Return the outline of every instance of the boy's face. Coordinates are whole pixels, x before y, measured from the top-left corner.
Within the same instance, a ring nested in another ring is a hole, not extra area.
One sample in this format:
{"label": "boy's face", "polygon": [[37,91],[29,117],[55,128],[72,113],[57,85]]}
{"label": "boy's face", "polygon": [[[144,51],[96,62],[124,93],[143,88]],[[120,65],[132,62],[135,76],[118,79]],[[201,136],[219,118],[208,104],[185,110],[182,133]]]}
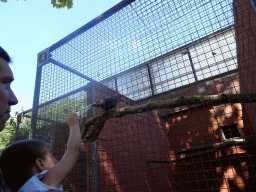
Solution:
{"label": "boy's face", "polygon": [[11,105],[15,105],[19,102],[18,101],[16,97],[12,91],[10,87],[10,85],[14,78],[13,79],[13,74],[8,64],[4,59],[0,58],[0,132],[4,129],[6,121],[10,118]]}
{"label": "boy's face", "polygon": [[46,156],[46,157],[44,161],[46,168],[47,169],[49,169],[56,165],[58,162],[59,161],[55,159],[52,155],[49,149]]}

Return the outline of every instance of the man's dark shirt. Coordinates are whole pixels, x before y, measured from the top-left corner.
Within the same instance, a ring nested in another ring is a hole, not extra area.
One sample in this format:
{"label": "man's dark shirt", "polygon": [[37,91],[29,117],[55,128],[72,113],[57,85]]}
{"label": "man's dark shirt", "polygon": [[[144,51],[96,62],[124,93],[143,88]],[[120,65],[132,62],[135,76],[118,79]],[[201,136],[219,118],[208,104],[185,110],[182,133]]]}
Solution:
{"label": "man's dark shirt", "polygon": [[9,188],[8,187],[3,180],[1,169],[0,170],[0,192],[10,192]]}

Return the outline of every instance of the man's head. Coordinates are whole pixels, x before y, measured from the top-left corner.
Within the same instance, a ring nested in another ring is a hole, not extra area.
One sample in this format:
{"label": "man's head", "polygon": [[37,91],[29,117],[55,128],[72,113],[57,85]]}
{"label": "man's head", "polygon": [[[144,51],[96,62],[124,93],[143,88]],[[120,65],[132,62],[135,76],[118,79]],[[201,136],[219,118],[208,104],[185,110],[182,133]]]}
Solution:
{"label": "man's head", "polygon": [[10,87],[11,82],[14,80],[13,74],[11,68],[10,70],[9,64],[11,61],[11,60],[8,54],[4,49],[0,47],[0,132],[4,129],[6,122],[9,119],[10,115],[11,105],[15,105],[19,102],[18,101],[16,97],[12,91]]}

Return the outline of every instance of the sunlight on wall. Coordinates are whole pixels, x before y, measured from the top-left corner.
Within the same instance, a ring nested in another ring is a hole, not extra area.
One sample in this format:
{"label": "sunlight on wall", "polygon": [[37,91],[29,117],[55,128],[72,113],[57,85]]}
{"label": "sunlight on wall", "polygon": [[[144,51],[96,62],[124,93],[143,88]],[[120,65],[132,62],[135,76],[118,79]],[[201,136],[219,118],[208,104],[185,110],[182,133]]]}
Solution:
{"label": "sunlight on wall", "polygon": [[105,149],[101,148],[100,152],[101,154],[102,155],[98,155],[99,161],[98,161],[100,166],[104,169],[104,173],[108,173],[106,175],[107,179],[106,177],[105,181],[109,181],[111,184],[111,186],[115,186],[115,190],[118,192],[123,192],[119,183],[118,178],[116,175],[112,164],[108,157],[107,152],[106,153]]}

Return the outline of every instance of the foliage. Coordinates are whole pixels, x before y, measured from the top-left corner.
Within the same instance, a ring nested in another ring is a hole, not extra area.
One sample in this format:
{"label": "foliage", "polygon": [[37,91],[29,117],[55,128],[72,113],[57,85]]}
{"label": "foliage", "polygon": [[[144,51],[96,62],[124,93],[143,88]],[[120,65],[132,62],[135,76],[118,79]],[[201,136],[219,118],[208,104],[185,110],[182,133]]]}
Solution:
{"label": "foliage", "polygon": [[[45,106],[41,108],[39,108],[38,113],[37,129],[43,128],[44,129],[47,127],[51,127],[52,123],[53,122],[47,121],[44,120],[48,120],[55,121],[57,122],[64,123],[68,122],[66,120],[73,110],[78,111],[87,106],[87,96],[85,96],[80,100],[78,100],[74,98],[71,98],[67,97],[58,101]],[[18,112],[16,112],[14,117],[10,118],[7,122],[5,128],[0,134],[0,153],[1,153],[3,149],[10,145],[12,143],[15,136],[17,124],[17,118]],[[25,134],[30,131],[31,127],[31,118],[26,118],[26,116],[21,124],[20,123],[19,130],[19,134],[21,137]],[[25,114],[30,117],[32,116],[32,112]],[[86,113],[81,115],[83,116],[81,117],[86,117]],[[20,110],[23,112],[23,109]]]}
{"label": "foliage", "polygon": [[25,119],[25,121],[20,125],[19,130],[19,134],[24,134],[30,131],[31,127],[31,120],[32,119],[29,118]]}
{"label": "foliage", "polygon": [[16,124],[15,120],[12,117],[6,124],[5,128],[0,134],[0,152],[9,145],[11,144],[11,138],[15,136]]}
{"label": "foliage", "polygon": [[[1,154],[2,150],[9,146],[12,143],[15,136],[17,124],[17,116],[19,113],[17,110],[15,113],[15,117],[10,118],[6,123],[4,130],[0,133],[0,152]],[[19,130],[19,134],[24,134],[30,131],[31,123],[30,119],[26,119],[24,123],[20,125]]]}
{"label": "foliage", "polygon": [[67,7],[69,9],[73,7],[73,0],[58,0],[58,3],[56,2],[57,0],[51,0],[51,4],[58,9],[58,8],[62,8]]}
{"label": "foliage", "polygon": [[[38,113],[39,120],[41,118],[42,120],[37,121],[38,123],[38,125],[42,124],[45,126],[51,125],[52,124],[51,122],[43,121],[43,119],[51,120],[62,123],[66,123],[68,121],[66,121],[68,117],[72,112],[74,109],[74,111],[78,111],[82,109],[87,106],[87,96],[84,96],[81,101],[80,101],[75,98],[71,98],[67,97],[62,99],[58,101],[45,106],[41,108],[39,108]],[[81,116],[86,116],[86,114],[85,114]]]}
{"label": "foliage", "polygon": [[[54,5],[52,6],[58,8],[56,9],[67,7],[69,9],[73,7],[73,0],[58,0],[58,3],[57,0],[51,0],[51,4]],[[7,0],[0,0],[2,2],[8,3],[7,2]]]}

